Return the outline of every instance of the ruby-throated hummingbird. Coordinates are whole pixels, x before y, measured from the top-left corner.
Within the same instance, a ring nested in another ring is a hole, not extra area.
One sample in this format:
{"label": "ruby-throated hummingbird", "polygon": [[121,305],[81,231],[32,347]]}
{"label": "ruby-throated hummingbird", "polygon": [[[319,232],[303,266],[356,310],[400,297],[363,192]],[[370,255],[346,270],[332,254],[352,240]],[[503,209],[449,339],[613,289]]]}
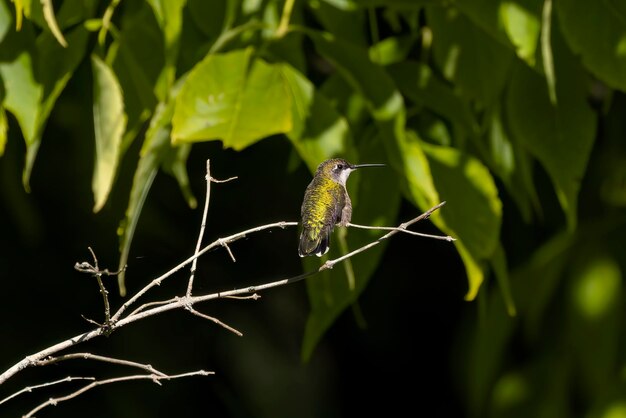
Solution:
{"label": "ruby-throated hummingbird", "polygon": [[384,166],[384,164],[367,164],[353,165],[342,159],[329,159],[319,165],[311,182],[306,189],[301,209],[302,227],[299,244],[299,255],[302,257],[314,254],[320,257],[328,252],[330,237],[335,225],[345,226],[351,221],[352,209],[351,201],[346,189],[346,182],[351,172],[362,167],[375,167]]}

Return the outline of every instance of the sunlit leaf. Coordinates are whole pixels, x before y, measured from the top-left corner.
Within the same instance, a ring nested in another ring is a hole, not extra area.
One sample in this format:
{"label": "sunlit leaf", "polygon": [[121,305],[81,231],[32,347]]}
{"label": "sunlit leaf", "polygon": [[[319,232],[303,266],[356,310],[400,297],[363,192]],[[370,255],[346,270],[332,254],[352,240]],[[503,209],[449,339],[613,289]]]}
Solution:
{"label": "sunlit leaf", "polygon": [[26,143],[27,151],[26,165],[23,174],[23,182],[25,189],[29,190],[29,183],[30,170],[40,142],[37,136],[37,128],[40,109],[39,105],[43,95],[43,88],[36,77],[36,71],[33,57],[36,56],[34,35],[31,26],[27,23],[20,32],[10,31],[0,44],[0,74],[4,83],[4,108],[13,114],[17,120]]}
{"label": "sunlit leaf", "polygon": [[289,132],[292,128],[291,107],[289,92],[285,81],[278,65],[269,64],[259,58],[252,59],[252,48],[223,54],[210,54],[190,72],[186,82],[177,98],[173,120],[172,140],[176,143],[222,139],[224,146],[240,150],[272,134]]}
{"label": "sunlit leaf", "polygon": [[498,196],[498,192],[492,177],[486,167],[477,159],[454,148],[421,143],[423,149],[427,156],[435,186],[441,199],[448,202],[440,214],[445,224],[458,239],[455,243],[465,264],[469,281],[469,290],[465,298],[472,300],[476,295],[484,276],[484,268],[482,264],[493,257],[499,241],[502,212],[502,204]]}
{"label": "sunlit leaf", "polygon": [[46,21],[51,32],[62,47],[67,47],[67,42],[64,37],[59,27],[54,13],[54,9],[52,4],[52,0],[41,0],[43,8],[44,17]]}
{"label": "sunlit leaf", "polygon": [[101,59],[92,54],[93,86],[93,106],[95,137],[95,164],[92,185],[95,201],[93,212],[99,211],[106,201],[117,173],[117,169],[121,155],[122,138],[126,125],[127,120],[124,108],[123,94],[116,77],[111,68],[106,65]]}

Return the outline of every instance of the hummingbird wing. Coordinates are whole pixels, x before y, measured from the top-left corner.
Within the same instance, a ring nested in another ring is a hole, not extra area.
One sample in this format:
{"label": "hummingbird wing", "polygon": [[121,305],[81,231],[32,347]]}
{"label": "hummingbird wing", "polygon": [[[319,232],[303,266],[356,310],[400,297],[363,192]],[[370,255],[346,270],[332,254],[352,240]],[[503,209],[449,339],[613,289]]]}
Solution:
{"label": "hummingbird wing", "polygon": [[343,209],[346,203],[346,199],[342,189],[338,188],[325,189],[316,184],[311,183],[306,191],[301,211],[302,219],[302,231],[300,236],[299,249],[299,255],[302,257],[314,254],[320,257],[326,253],[329,249],[330,237],[335,225],[341,222]]}

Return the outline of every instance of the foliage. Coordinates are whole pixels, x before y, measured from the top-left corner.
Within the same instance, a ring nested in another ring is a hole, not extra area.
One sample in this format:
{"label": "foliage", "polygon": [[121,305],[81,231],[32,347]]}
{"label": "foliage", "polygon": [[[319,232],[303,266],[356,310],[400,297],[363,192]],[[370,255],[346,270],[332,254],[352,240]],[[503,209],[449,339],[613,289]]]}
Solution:
{"label": "foliage", "polygon": [[[355,162],[386,162],[394,168],[366,183],[355,173],[349,184],[357,224],[392,225],[397,221],[401,198],[410,202],[419,212],[445,199],[447,205],[431,219],[440,230],[457,238],[455,245],[467,276],[467,300],[479,299],[482,315],[477,321],[477,332],[463,341],[467,380],[462,386],[471,416],[569,416],[573,394],[581,392],[583,409],[599,416],[626,401],[623,394],[608,389],[623,385],[623,359],[616,347],[626,330],[621,322],[622,272],[626,258],[619,237],[625,226],[620,211],[625,204],[623,126],[626,84],[626,9],[615,2],[540,1],[346,0],[174,0],[126,1],[66,0],[53,6],[52,1],[0,0],[0,153],[6,146],[9,126],[19,128],[26,144],[23,184],[26,189],[42,142],[49,115],[81,62],[88,62],[92,70],[91,94],[85,96],[85,106],[93,106],[95,157],[92,179],[95,212],[101,211],[110,197],[128,148],[140,141],[142,145],[119,234],[121,267],[127,264],[135,229],[157,171],[174,175],[190,207],[196,206],[184,165],[196,142],[220,140],[225,147],[240,151],[270,137],[286,138],[310,172],[324,159],[339,155]],[[327,272],[307,285],[311,308],[303,340],[303,358],[309,358],[320,339],[346,308],[355,303],[375,272],[384,250],[380,245],[369,258]],[[360,245],[371,233],[351,230],[332,248],[331,256]],[[524,343],[521,358],[515,358],[508,350],[520,334]],[[523,235],[534,227],[548,229],[544,237]],[[306,269],[318,265],[319,259],[304,259]],[[527,238],[526,245],[515,241],[518,233]],[[125,293],[125,278],[121,275],[120,292]],[[495,278],[499,286],[489,286],[488,278]],[[17,123],[7,123],[9,113]]]}

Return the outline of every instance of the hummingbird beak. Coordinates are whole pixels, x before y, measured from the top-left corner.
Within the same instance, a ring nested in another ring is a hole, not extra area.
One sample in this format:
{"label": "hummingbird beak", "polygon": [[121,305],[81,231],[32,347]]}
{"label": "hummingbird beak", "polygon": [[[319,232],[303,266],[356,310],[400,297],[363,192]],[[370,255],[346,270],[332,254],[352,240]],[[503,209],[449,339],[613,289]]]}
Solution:
{"label": "hummingbird beak", "polygon": [[356,165],[352,165],[349,167],[353,170],[364,167],[382,167],[387,166],[384,164],[360,164]]}

